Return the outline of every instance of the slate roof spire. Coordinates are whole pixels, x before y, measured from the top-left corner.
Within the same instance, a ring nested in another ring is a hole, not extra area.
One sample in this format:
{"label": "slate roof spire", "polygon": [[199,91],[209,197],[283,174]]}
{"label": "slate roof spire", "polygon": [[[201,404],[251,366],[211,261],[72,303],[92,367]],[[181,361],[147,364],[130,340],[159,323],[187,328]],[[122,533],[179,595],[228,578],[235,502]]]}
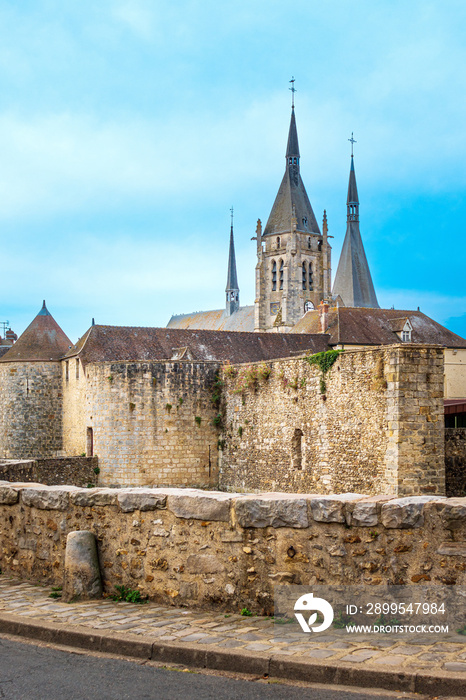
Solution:
{"label": "slate roof spire", "polygon": [[231,209],[231,221],[230,238],[229,253],[226,290],[226,315],[229,316],[239,309],[239,289],[237,277],[235,250],[234,244],[233,221],[233,206]]}
{"label": "slate roof spire", "polygon": [[300,156],[294,102],[294,78],[292,84],[293,101],[286,152],[286,169],[277,195],[263,233],[264,236],[285,233],[290,231],[290,223],[293,212],[293,207],[295,208],[297,223],[297,230],[303,232],[321,234],[300,173]]}
{"label": "slate roof spire", "polygon": [[[359,228],[359,203],[354,164],[354,157],[352,152],[347,199],[347,228],[332,292],[333,296],[340,295],[346,307],[358,307],[379,308]],[[354,140],[352,135],[350,140],[353,146]]]}

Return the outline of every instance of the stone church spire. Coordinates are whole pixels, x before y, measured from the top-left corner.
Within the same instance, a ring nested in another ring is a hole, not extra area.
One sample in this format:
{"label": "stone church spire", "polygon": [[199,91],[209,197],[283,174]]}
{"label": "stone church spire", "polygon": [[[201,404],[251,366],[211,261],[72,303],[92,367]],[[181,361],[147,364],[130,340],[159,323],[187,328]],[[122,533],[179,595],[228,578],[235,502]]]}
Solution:
{"label": "stone church spire", "polygon": [[230,240],[228,266],[226,290],[226,315],[229,316],[239,309],[239,288],[238,284],[235,253],[233,227],[233,206],[231,209],[231,219]]}
{"label": "stone church spire", "polygon": [[[359,229],[359,203],[354,164],[354,157],[352,151],[347,200],[347,228],[332,292],[333,296],[339,295],[346,307],[362,307],[379,308],[372,280]],[[353,148],[354,140],[352,135],[350,140]]]}
{"label": "stone church spire", "polygon": [[264,230],[256,232],[257,247],[255,315],[255,331],[288,332],[307,311],[316,308],[324,296],[325,289],[324,279],[330,275],[330,247],[322,235],[300,174],[300,154],[294,103],[294,77],[291,82],[293,96],[286,152],[286,163],[285,172]]}

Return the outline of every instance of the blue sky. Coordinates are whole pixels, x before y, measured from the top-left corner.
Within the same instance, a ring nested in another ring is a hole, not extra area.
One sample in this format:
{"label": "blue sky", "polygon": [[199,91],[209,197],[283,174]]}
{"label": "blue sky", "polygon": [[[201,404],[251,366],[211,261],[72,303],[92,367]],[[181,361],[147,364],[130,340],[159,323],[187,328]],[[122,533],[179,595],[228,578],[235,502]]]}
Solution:
{"label": "blue sky", "polygon": [[292,3],[258,0],[160,2],[156,0],[24,0],[20,3],[0,0],[0,209],[1,271],[0,320],[9,320],[15,332],[22,332],[46,300],[50,311],[73,341],[84,333],[93,317],[102,324],[164,326],[172,314],[223,307],[231,205],[235,207],[235,233],[241,304],[254,301],[255,227],[258,217],[265,224],[282,177],[290,110],[290,76],[296,77],[296,112],[301,154],[301,172],[317,218],[327,209],[335,273],[346,226],[346,203],[351,131],[356,137],[355,160],[360,200],[361,230],[380,306],[420,309],[466,337],[465,245],[466,211],[466,41],[466,3],[462,0],[427,1],[371,0],[296,0]]}

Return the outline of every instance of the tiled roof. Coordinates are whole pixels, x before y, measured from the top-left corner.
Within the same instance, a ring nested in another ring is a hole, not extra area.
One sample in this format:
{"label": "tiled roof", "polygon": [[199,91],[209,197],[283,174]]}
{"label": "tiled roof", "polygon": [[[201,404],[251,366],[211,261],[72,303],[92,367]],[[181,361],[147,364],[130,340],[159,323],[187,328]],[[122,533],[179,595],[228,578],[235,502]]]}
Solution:
{"label": "tiled roof", "polygon": [[106,361],[151,361],[177,359],[180,348],[186,348],[194,361],[229,361],[235,363],[276,359],[304,353],[328,350],[327,335],[310,336],[301,334],[255,333],[159,328],[121,327],[96,325],[91,327],[82,339],[67,353],[66,357],[79,356],[84,364]]}
{"label": "tiled roof", "polygon": [[224,309],[173,316],[166,327],[170,328],[195,329],[235,331],[245,331],[250,332],[254,331],[254,306],[246,306],[238,308],[239,310],[227,317]]}
{"label": "tiled roof", "polygon": [[32,322],[19,338],[13,346],[0,358],[0,362],[43,361],[58,361],[68,350],[72,344],[68,337],[65,334],[48,311],[44,303],[42,309]]}
{"label": "tiled roof", "polygon": [[[439,344],[446,347],[466,348],[466,339],[460,337],[419,311],[386,309],[340,307],[329,310],[327,332],[330,336],[330,344],[361,345],[381,345],[399,343],[400,339],[391,326],[394,321],[409,319],[413,327],[411,343]],[[319,310],[307,312],[293,328],[293,333],[320,333]]]}

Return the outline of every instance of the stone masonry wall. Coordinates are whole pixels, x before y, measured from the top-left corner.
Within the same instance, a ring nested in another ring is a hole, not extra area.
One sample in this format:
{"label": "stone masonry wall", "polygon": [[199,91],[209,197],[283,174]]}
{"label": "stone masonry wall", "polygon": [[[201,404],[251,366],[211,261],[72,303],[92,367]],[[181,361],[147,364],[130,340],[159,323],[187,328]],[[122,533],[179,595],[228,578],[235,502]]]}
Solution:
{"label": "stone masonry wall", "polygon": [[[357,491],[374,494],[399,494],[445,493],[442,383],[443,379],[443,357],[441,348],[402,345],[346,352],[341,354],[325,377],[325,387],[321,386],[322,372],[302,358],[267,363],[271,375],[266,379],[264,365],[232,367],[224,373],[224,427],[219,485],[225,490],[330,493]],[[250,380],[254,366],[259,373],[257,381]]]}
{"label": "stone masonry wall", "polygon": [[31,460],[24,460],[16,462],[9,460],[0,460],[0,480],[12,482],[37,482],[47,485],[61,485],[65,484],[78,486],[97,485],[99,469],[97,457],[88,458],[84,457],[62,457],[58,458]]}
{"label": "stone masonry wall", "polygon": [[213,422],[218,410],[212,401],[215,380],[219,367],[218,363],[178,362],[107,362],[86,365],[86,403],[88,412],[85,425],[81,425],[83,433],[89,427],[93,429],[94,454],[99,457],[100,483],[106,485],[159,485],[206,486],[216,485],[218,480],[218,431]]}
{"label": "stone masonry wall", "polygon": [[276,494],[246,495],[184,489],[81,489],[73,487],[51,487],[0,482],[0,567],[4,573],[57,585],[62,585],[66,539],[68,532],[83,529],[95,532],[105,590],[111,592],[117,584],[123,584],[163,603],[235,610],[247,607],[252,611],[272,612],[274,584],[363,584],[373,587],[381,584],[436,585],[466,585],[466,500],[426,496],[397,499],[385,496],[369,497],[357,494],[323,496]]}
{"label": "stone masonry wall", "polygon": [[445,430],[445,458],[446,480],[446,496],[466,496],[466,428],[450,428]]}
{"label": "stone masonry wall", "polygon": [[54,457],[62,454],[62,389],[60,364],[56,362],[13,362],[0,364],[0,458],[29,459]]}

